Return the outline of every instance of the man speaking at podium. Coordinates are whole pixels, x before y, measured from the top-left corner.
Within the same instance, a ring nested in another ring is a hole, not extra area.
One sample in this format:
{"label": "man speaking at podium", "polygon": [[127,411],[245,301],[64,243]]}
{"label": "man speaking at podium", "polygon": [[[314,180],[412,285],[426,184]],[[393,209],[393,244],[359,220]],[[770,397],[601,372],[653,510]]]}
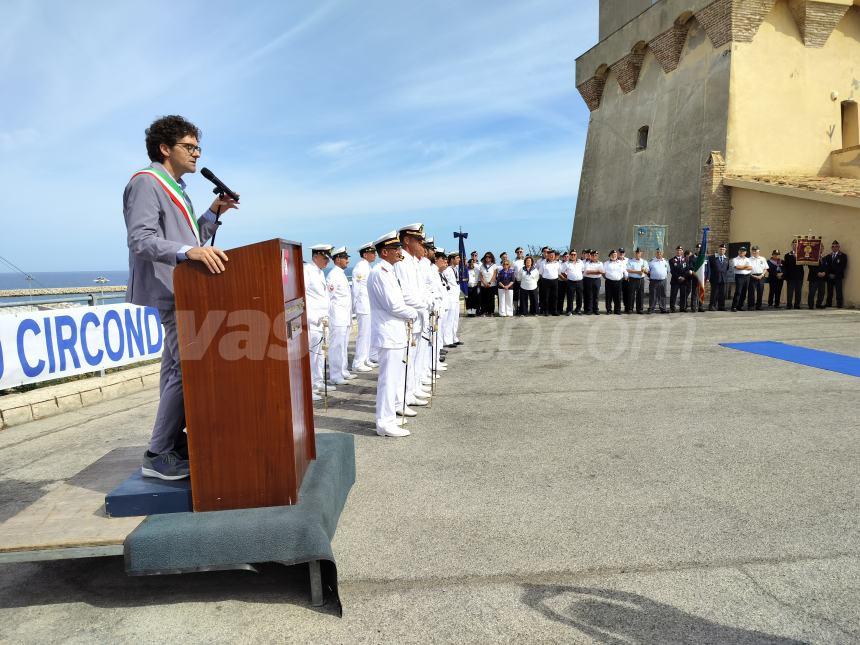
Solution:
{"label": "man speaking at podium", "polygon": [[189,477],[187,440],[183,432],[186,424],[175,315],[173,271],[177,263],[189,259],[203,262],[212,273],[224,272],[227,257],[220,249],[202,246],[216,232],[218,213],[237,207],[237,202],[226,196],[217,198],[206,213],[197,218],[185,190],[184,174],[196,172],[197,161],[202,152],[199,146],[200,132],[196,126],[180,116],[165,116],[154,121],[146,131],[146,146],[151,165],[133,175],[125,189],[123,200],[129,252],[129,277],[126,301],[138,305],[158,308],[165,332],[160,374],[160,400],[149,446],[144,456],[141,470],[144,476],[175,480]]}

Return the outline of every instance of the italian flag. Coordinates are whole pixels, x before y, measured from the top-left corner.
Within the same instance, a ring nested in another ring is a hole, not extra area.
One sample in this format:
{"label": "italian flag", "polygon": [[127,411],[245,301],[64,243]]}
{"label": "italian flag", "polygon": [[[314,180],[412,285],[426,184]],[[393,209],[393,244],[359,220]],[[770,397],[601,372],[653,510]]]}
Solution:
{"label": "italian flag", "polygon": [[701,244],[701,248],[694,264],[694,271],[697,277],[699,302],[704,304],[705,292],[705,276],[707,260],[707,241],[709,228],[704,226]]}

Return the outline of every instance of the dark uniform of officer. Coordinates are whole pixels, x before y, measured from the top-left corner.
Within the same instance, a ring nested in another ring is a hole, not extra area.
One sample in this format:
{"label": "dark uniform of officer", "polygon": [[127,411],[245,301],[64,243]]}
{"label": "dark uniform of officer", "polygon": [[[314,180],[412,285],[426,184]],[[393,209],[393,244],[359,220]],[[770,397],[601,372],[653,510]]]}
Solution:
{"label": "dark uniform of officer", "polygon": [[720,244],[719,249],[719,253],[709,257],[708,262],[708,277],[711,287],[709,306],[708,310],[713,312],[716,308],[720,311],[725,311],[725,304],[727,277],[729,265],[729,259],[725,254],[726,248],[726,244]]}
{"label": "dark uniform of officer", "polygon": [[670,311],[674,313],[676,309],[675,305],[677,296],[680,295],[680,309],[682,313],[686,311],[689,288],[689,260],[683,255],[683,246],[677,246],[676,251],[682,251],[682,255],[677,255],[669,261],[671,277],[670,286]]}
{"label": "dark uniform of officer", "polygon": [[783,271],[783,263],[780,257],[780,250],[774,249],[768,263],[768,282],[769,286],[768,293],[768,307],[779,308],[780,306],[782,288],[785,281],[785,275]]}
{"label": "dark uniform of officer", "polygon": [[796,256],[792,249],[785,254],[783,261],[783,271],[784,281],[787,287],[786,309],[799,309],[800,305],[803,281],[803,266],[798,264]]}
{"label": "dark uniform of officer", "polygon": [[826,270],[826,306],[829,307],[833,305],[833,296],[835,290],[836,300],[836,305],[839,309],[843,307],[843,289],[842,285],[847,268],[848,260],[847,254],[840,251],[840,246],[838,241],[834,240],[831,247],[832,250],[830,254],[822,258],[822,264]]}
{"label": "dark uniform of officer", "polygon": [[808,290],[807,303],[809,309],[818,308],[824,308],[824,302],[826,282],[826,270],[821,261],[817,264],[812,264],[808,265]]}

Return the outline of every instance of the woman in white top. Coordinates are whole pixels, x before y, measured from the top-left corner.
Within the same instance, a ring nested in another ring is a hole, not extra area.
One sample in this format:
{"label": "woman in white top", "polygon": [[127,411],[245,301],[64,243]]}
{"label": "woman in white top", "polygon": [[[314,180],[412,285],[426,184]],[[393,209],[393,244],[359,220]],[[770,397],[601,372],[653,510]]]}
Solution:
{"label": "woman in white top", "polygon": [[495,300],[497,283],[496,279],[498,266],[495,263],[495,256],[490,252],[486,252],[482,260],[479,270],[481,302],[481,310],[479,315],[486,316],[493,316],[495,309]]}
{"label": "woman in white top", "polygon": [[524,260],[523,268],[519,271],[518,275],[520,283],[520,315],[537,315],[538,300],[537,299],[539,272],[535,264],[532,256],[527,256]]}
{"label": "woman in white top", "polygon": [[480,279],[479,272],[474,259],[469,259],[468,264],[468,295],[466,301],[466,309],[468,317],[474,317],[478,312],[480,305],[480,295],[479,291]]}

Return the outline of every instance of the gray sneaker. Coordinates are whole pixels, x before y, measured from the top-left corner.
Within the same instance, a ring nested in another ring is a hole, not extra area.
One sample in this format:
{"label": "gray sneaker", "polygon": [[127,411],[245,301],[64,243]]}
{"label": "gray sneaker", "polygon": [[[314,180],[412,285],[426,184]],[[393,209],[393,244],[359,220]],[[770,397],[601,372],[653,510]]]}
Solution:
{"label": "gray sneaker", "polygon": [[145,453],[142,461],[141,472],[144,477],[159,478],[165,480],[178,480],[190,477],[189,461],[180,459],[176,452],[169,452],[151,457]]}

